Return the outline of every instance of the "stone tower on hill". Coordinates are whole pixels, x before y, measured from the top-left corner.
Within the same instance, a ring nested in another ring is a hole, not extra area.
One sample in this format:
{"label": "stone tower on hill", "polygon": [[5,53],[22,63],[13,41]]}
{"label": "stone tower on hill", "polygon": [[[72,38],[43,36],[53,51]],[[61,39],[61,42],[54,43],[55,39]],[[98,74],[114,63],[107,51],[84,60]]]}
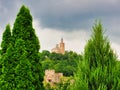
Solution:
{"label": "stone tower on hill", "polygon": [[63,38],[61,38],[61,42],[58,44],[55,45],[57,46],[50,51],[52,52],[64,54],[65,52],[65,43],[63,42]]}

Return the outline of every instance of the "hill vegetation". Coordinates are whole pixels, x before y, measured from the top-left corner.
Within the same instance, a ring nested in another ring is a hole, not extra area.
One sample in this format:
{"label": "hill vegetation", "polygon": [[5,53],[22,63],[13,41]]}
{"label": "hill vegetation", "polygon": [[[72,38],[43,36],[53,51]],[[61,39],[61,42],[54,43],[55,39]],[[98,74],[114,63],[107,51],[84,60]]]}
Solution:
{"label": "hill vegetation", "polygon": [[80,55],[72,51],[66,51],[65,54],[53,53],[48,52],[50,51],[45,50],[43,51],[40,53],[39,52],[40,60],[41,62],[44,70],[49,69],[53,69],[57,72],[62,72],[64,76],[73,76],[74,72],[76,72],[77,64],[78,61],[82,60],[82,55]]}

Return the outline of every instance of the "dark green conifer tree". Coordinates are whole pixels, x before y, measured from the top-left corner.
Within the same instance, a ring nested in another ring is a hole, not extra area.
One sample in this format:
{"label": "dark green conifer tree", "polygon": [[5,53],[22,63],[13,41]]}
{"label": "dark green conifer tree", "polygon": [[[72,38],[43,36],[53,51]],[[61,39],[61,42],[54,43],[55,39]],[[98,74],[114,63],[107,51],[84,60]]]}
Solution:
{"label": "dark green conifer tree", "polygon": [[9,46],[11,39],[11,34],[10,25],[8,25],[10,24],[6,25],[6,28],[3,34],[1,46],[2,50],[1,49],[1,54],[7,53],[6,52],[6,51]]}
{"label": "dark green conifer tree", "polygon": [[72,89],[75,90],[120,90],[119,81],[120,83],[120,78],[119,71],[120,69],[117,69],[120,67],[116,67],[116,62],[117,58],[110,46],[110,44],[107,38],[102,34],[104,34],[102,26],[100,22],[97,22],[93,27],[93,33],[90,40],[88,40],[88,42],[86,46],[85,45],[84,55],[84,59],[80,62],[78,66],[78,70],[76,74],[75,75],[75,82]]}
{"label": "dark green conifer tree", "polygon": [[[33,28],[32,23],[32,17],[30,14],[30,13],[29,9],[24,6],[22,6],[18,14],[17,15],[14,25],[12,33],[11,44],[11,48],[10,46],[6,53],[6,54],[2,59],[1,61],[2,65],[2,72],[0,85],[1,85],[0,89],[3,90],[44,90],[43,83],[43,77],[44,75],[41,64],[39,61],[39,57],[38,55],[40,47],[38,38],[37,37]],[[6,62],[7,64],[3,63]]]}

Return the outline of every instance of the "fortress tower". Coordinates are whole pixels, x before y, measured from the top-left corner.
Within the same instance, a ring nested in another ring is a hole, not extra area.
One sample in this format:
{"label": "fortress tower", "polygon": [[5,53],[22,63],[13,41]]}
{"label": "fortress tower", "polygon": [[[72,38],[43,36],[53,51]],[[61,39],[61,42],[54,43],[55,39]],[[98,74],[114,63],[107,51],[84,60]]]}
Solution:
{"label": "fortress tower", "polygon": [[56,45],[57,46],[50,51],[52,52],[64,54],[65,52],[65,43],[63,42],[63,38],[61,38],[61,42],[60,43]]}

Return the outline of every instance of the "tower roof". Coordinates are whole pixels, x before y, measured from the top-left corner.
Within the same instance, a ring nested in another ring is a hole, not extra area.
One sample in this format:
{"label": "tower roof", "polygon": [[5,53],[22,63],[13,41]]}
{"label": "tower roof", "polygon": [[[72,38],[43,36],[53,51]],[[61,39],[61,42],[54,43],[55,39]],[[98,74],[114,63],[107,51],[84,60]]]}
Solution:
{"label": "tower roof", "polygon": [[63,43],[63,38],[61,38],[61,42]]}

